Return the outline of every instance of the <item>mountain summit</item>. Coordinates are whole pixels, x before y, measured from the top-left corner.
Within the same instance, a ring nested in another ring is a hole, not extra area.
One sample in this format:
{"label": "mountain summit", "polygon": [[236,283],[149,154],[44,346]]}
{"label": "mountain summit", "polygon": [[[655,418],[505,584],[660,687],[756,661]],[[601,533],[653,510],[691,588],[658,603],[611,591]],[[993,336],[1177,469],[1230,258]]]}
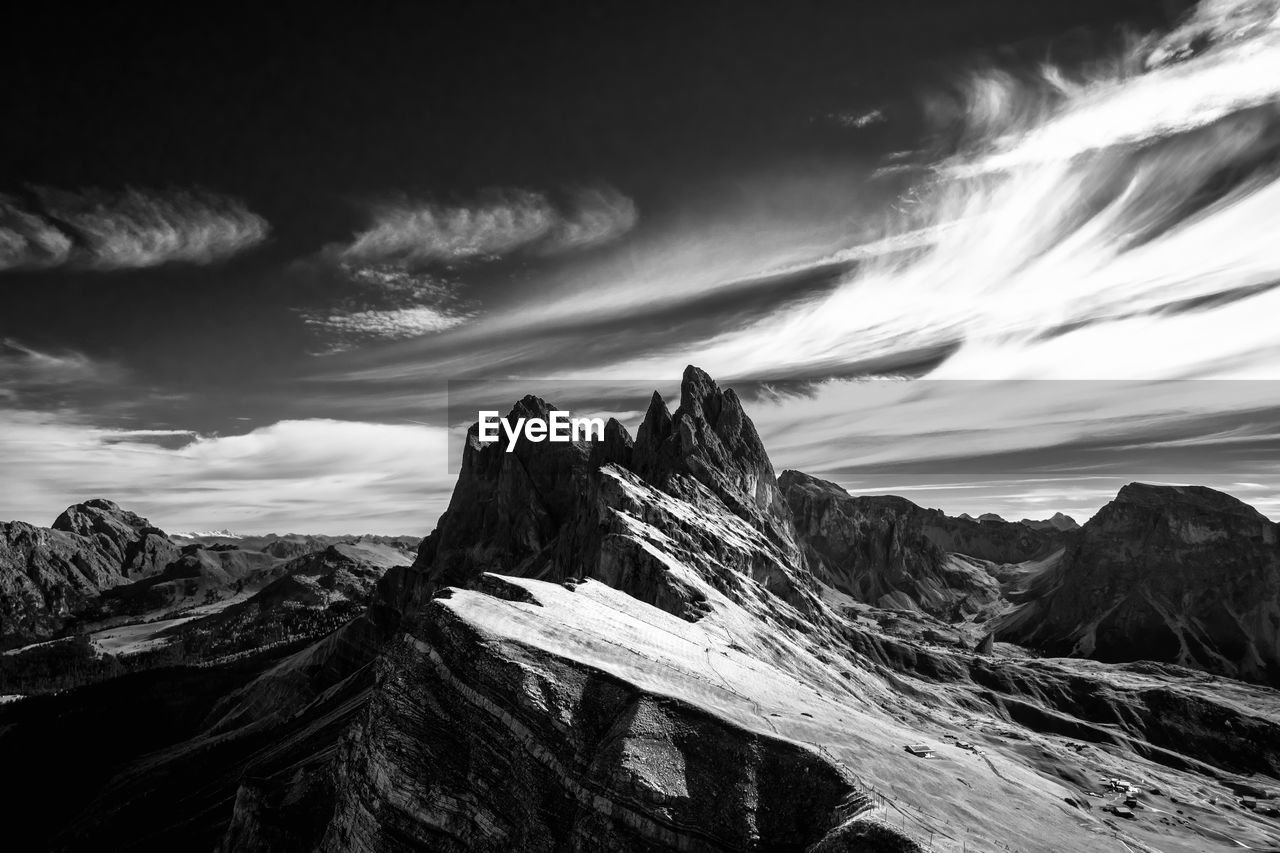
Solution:
{"label": "mountain summit", "polygon": [[19,645],[55,635],[77,611],[102,591],[160,573],[179,553],[179,547],[146,519],[103,498],[72,505],[59,515],[50,528],[41,528],[19,521],[0,523],[0,647]]}
{"label": "mountain summit", "polygon": [[1162,486],[1134,483],[1123,487],[1117,496],[1084,525],[1060,560],[1029,582],[1018,608],[1001,622],[997,636],[1061,655],[1082,655],[1110,661],[1146,660],[1167,661],[1236,677],[1280,682],[1280,526],[1228,494],[1198,486]]}

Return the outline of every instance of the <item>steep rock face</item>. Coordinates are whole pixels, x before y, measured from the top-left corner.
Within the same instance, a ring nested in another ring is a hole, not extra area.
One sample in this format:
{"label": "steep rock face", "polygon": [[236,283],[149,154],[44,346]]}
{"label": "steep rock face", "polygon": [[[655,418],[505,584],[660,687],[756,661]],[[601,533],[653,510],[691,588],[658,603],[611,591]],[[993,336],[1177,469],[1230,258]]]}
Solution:
{"label": "steep rock face", "polygon": [[[548,649],[544,640],[564,611],[546,598],[572,595],[541,584],[514,584],[492,577],[475,592],[457,592],[436,601],[382,662],[368,715],[344,740],[335,765],[336,802],[328,825],[315,825],[315,849],[327,851],[409,849],[452,851],[507,851],[714,849],[800,851],[823,836],[852,787],[820,754],[716,716],[653,685],[627,679],[590,651]],[[255,809],[240,809],[223,849],[252,849],[264,833],[258,820],[299,797],[293,788],[258,796]]]}
{"label": "steep rock face", "polygon": [[1167,487],[1131,483],[1084,526],[1062,560],[1028,582],[1018,609],[1001,621],[998,638],[1023,643],[1053,654],[1089,656],[1106,661],[1148,660],[1167,661],[1236,677],[1280,683],[1280,536],[1276,525],[1252,508],[1230,496],[1204,487]]}
{"label": "steep rock face", "polygon": [[696,620],[704,610],[705,596],[698,589],[703,583],[768,619],[821,627],[825,617],[816,583],[798,562],[798,553],[787,539],[782,543],[770,535],[774,529],[757,518],[753,525],[727,506],[700,481],[683,474],[666,479],[667,491],[658,489],[635,474],[610,464],[592,476],[591,502],[584,506],[580,520],[565,534],[556,553],[556,577],[589,577],[598,579],[637,598],[686,619]]}
{"label": "steep rock face", "polygon": [[[722,391],[704,372],[690,366],[683,374],[681,405],[673,416],[656,393],[634,443],[620,422],[610,419],[602,443],[531,443],[520,439],[509,453],[505,434],[495,443],[480,443],[477,424],[469,431],[457,486],[436,530],[422,544],[416,564],[427,583],[414,594],[419,605],[445,585],[465,586],[485,571],[555,579],[588,576],[604,578],[648,602],[661,602],[692,619],[697,615],[680,584],[636,533],[657,528],[679,538],[698,540],[686,552],[717,554],[717,565],[706,570],[722,578],[745,575],[796,607],[810,612],[817,595],[791,531],[790,514],[757,433],[732,390]],[[507,420],[526,417],[546,418],[555,407],[536,397],[526,397],[513,408]],[[725,523],[742,534],[726,538],[700,524],[707,513],[734,519]]]}
{"label": "steep rock face", "polygon": [[934,614],[951,615],[995,601],[1000,591],[997,583],[979,568],[966,572],[924,534],[919,518],[920,508],[898,497],[854,497],[835,484],[789,470],[782,475],[782,486],[794,515],[798,535],[807,551],[810,565],[827,582],[856,599],[886,608],[921,609]]}
{"label": "steep rock face", "polygon": [[[510,453],[505,430],[496,442],[481,443],[477,423],[468,431],[459,478],[448,507],[432,535],[423,540],[416,565],[429,568],[433,588],[455,584],[464,584],[484,570],[520,574],[537,570],[530,564],[542,557],[572,513],[585,483],[591,450],[587,443],[531,442],[519,439]],[[511,422],[521,417],[546,419],[555,408],[538,397],[526,396],[512,410],[506,419]]]}
{"label": "steep rock face", "polygon": [[706,485],[731,508],[754,506],[771,518],[783,522],[790,516],[778,488],[773,468],[751,420],[747,417],[733,389],[721,390],[705,372],[691,366],[684,373],[681,386],[681,404],[673,415],[669,414],[660,396],[655,393],[637,436],[632,467],[639,475],[661,487],[669,477],[681,473],[690,473]]}
{"label": "steep rock face", "polygon": [[[615,610],[651,605],[689,624],[727,606],[741,607],[774,643],[779,631],[829,631],[829,618],[792,538],[771,467],[734,395],[722,393],[700,372],[689,371],[678,418],[669,419],[659,399],[640,438],[634,444],[615,420],[607,424],[605,441],[589,446],[521,443],[508,455],[503,444],[481,444],[472,430],[455,494],[436,532],[423,543],[412,579],[399,589],[401,637],[378,658],[379,685],[369,694],[366,721],[352,733],[335,762],[302,778],[290,771],[242,787],[226,849],[278,849],[281,829],[299,818],[291,802],[334,814],[323,835],[305,842],[326,849],[385,849],[392,836],[435,849],[666,849],[668,844],[694,849],[725,844],[736,849],[802,849],[832,825],[831,807],[850,789],[831,765],[783,742],[739,731],[698,705],[650,694],[619,673],[604,678],[575,657],[544,648],[533,656],[546,675],[535,685],[509,680],[531,660],[518,640],[494,647],[453,611],[453,603],[498,599],[527,603],[534,599],[513,582],[485,573],[489,568],[576,585],[586,576],[608,583]],[[219,709],[215,732],[281,719],[324,697],[356,670],[340,663],[353,633],[368,636],[365,616],[270,671]],[[776,802],[765,778],[794,775],[802,801]],[[553,637],[577,630],[573,611],[561,608],[549,626]],[[511,416],[545,416],[551,406],[526,397]],[[661,432],[668,420],[684,424],[685,445],[670,442]],[[485,816],[480,825],[462,820],[453,801]],[[821,797],[805,787],[826,777]],[[543,696],[526,707],[527,688]],[[722,644],[729,627],[708,634]],[[756,447],[757,455],[724,448]],[[576,720],[566,732],[564,714]]]}
{"label": "steep rock face", "polygon": [[1064,533],[1055,527],[1038,529],[1020,523],[947,517],[938,510],[924,509],[903,498],[891,496],[853,496],[838,485],[795,471],[785,471],[779,481],[810,566],[824,581],[859,600],[886,608],[919,609],[941,618],[954,619],[997,601],[1001,585],[982,565],[965,557],[1000,563],[1020,563],[1052,552],[1063,540]]}
{"label": "steep rock face", "polygon": [[159,572],[179,555],[179,547],[143,518],[101,498],[67,508],[48,529],[19,522],[0,523],[0,647],[19,645],[52,636],[99,592]]}
{"label": "steep rock face", "polygon": [[[402,621],[416,617],[447,586],[470,587],[487,571],[555,580],[593,577],[684,619],[696,620],[706,611],[707,585],[776,623],[821,628],[828,620],[813,579],[803,569],[803,559],[771,497],[764,510],[740,485],[764,481],[760,495],[773,488],[772,469],[758,444],[749,469],[736,462],[728,474],[704,462],[690,467],[674,445],[668,445],[661,463],[651,449],[664,443],[653,437],[632,441],[620,423],[610,419],[602,443],[519,443],[508,454],[505,434],[495,443],[481,443],[475,425],[469,432],[458,483],[436,530],[422,542],[414,567],[387,574],[369,611],[315,646],[298,652],[222,703],[213,717],[218,731],[293,713],[368,664]],[[730,436],[755,436],[754,428],[741,412],[725,415],[737,400],[720,392],[700,371],[687,370],[681,418],[692,434],[714,434],[699,412],[719,411]],[[507,417],[545,417],[555,408],[537,397],[525,397]],[[728,494],[735,506],[727,506],[718,494]],[[659,398],[654,418],[666,411]],[[690,445],[695,456],[703,445]]]}
{"label": "steep rock face", "polygon": [[152,526],[148,520],[105,499],[95,499],[69,507],[54,522],[51,529],[79,535],[90,541],[100,552],[117,561],[123,574],[143,576],[163,569],[176,555],[179,549],[159,528]]}
{"label": "steep rock face", "polygon": [[[721,392],[705,374],[693,367],[686,371],[679,420],[687,434],[704,438],[685,447],[669,442],[671,418],[658,395],[635,443],[616,419],[608,421],[602,443],[518,443],[508,453],[505,430],[494,443],[480,442],[476,424],[469,431],[456,487],[436,529],[421,544],[414,566],[381,585],[375,599],[376,625],[365,615],[261,676],[218,708],[218,728],[250,723],[278,709],[297,710],[371,660],[388,631],[427,607],[433,595],[447,586],[469,587],[485,572],[559,580],[592,576],[680,617],[694,621],[705,610],[705,595],[698,587],[705,582],[774,619],[793,624],[821,625],[826,620],[817,588],[790,533],[788,510],[777,506],[772,469],[752,425],[732,392]],[[515,405],[506,418],[547,417],[556,407],[530,395]],[[714,412],[725,438],[721,439],[705,415]],[[742,460],[727,452],[724,442],[747,453]],[[728,466],[728,472],[713,466],[716,458]]]}

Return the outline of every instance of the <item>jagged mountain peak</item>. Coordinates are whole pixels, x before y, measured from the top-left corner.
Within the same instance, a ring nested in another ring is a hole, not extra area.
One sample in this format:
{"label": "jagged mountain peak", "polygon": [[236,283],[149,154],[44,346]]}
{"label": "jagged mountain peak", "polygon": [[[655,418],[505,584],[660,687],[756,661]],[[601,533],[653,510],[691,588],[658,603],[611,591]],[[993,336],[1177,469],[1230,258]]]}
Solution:
{"label": "jagged mountain peak", "polygon": [[672,418],[670,410],[661,394],[655,390],[651,396],[645,417],[639,429],[638,435],[650,435],[652,440],[663,440],[670,432]]}
{"label": "jagged mountain peak", "polygon": [[[615,563],[631,567],[651,559],[640,554],[644,546],[624,544],[641,518],[650,527],[660,518],[691,513],[690,506],[714,505],[748,525],[760,538],[740,555],[724,555],[724,562],[741,564],[745,573],[802,607],[809,605],[803,555],[794,541],[790,512],[779,491],[771,463],[735,392],[720,389],[706,373],[692,366],[683,373],[681,404],[673,415],[661,395],[655,392],[634,441],[618,420],[607,421],[603,439],[587,443],[518,441],[509,453],[504,442],[482,443],[473,425],[453,496],[434,533],[423,542],[415,565],[423,571],[424,584],[415,597],[420,603],[445,586],[469,586],[481,572],[543,577],[573,577],[598,572],[612,577]],[[557,407],[535,397],[526,397],[512,409],[512,417],[544,416]],[[624,585],[647,584],[628,574]],[[646,586],[641,598],[658,594]]]}
{"label": "jagged mountain peak", "polygon": [[784,524],[790,515],[779,491],[773,467],[751,419],[747,416],[737,395],[732,389],[723,389],[704,371],[690,364],[682,376],[680,406],[673,415],[669,414],[664,400],[655,392],[637,436],[633,456],[633,468],[640,476],[661,487],[677,475],[690,475],[708,487],[740,515],[761,511],[778,523]]}

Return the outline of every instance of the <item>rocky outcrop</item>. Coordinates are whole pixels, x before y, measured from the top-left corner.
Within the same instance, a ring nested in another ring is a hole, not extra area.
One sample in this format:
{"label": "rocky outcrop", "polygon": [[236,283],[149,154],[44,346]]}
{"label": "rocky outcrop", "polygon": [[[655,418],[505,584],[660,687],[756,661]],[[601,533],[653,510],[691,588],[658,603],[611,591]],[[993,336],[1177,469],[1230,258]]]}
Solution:
{"label": "rocky outcrop", "polygon": [[107,500],[97,499],[71,506],[58,517],[51,528],[41,528],[21,522],[0,523],[0,647],[11,647],[53,636],[100,592],[159,572],[178,556],[180,548],[147,520]]}
{"label": "rocky outcrop", "polygon": [[789,540],[786,526],[790,514],[776,482],[774,470],[756,431],[733,389],[721,390],[706,373],[690,365],[684,373],[681,386],[681,404],[672,416],[656,391],[638,432],[630,468],[644,479],[663,489],[682,473],[699,480],[734,511],[750,519],[761,518],[777,526],[776,536]]}
{"label": "rocky outcrop", "polygon": [[1065,541],[1064,532],[1055,526],[1037,527],[995,519],[953,518],[896,496],[853,496],[838,485],[795,471],[785,471],[779,482],[791,511],[798,540],[802,543],[811,568],[824,581],[858,600],[885,608],[921,610],[944,619],[959,619],[999,600],[1001,584],[979,561],[1003,564],[1020,563],[1050,554]]}
{"label": "rocky outcrop", "polygon": [[[536,574],[565,522],[572,516],[586,484],[591,448],[587,442],[553,442],[533,443],[518,439],[510,453],[505,430],[495,443],[480,442],[478,423],[468,431],[458,480],[448,506],[435,531],[422,542],[416,565],[429,569],[430,588],[423,591],[425,597],[440,586],[463,585],[486,570],[511,574]],[[514,407],[505,420],[512,422],[520,418],[546,419],[555,408],[538,397],[527,396]]]}
{"label": "rocky outcrop", "polygon": [[1030,579],[1017,597],[1020,607],[1000,622],[999,638],[1032,646],[1051,654],[1087,656],[1106,661],[1154,660],[1171,662],[1236,677],[1280,683],[1280,534],[1277,525],[1234,497],[1203,487],[1166,487],[1134,483],[1127,486],[1083,527],[1060,561]]}

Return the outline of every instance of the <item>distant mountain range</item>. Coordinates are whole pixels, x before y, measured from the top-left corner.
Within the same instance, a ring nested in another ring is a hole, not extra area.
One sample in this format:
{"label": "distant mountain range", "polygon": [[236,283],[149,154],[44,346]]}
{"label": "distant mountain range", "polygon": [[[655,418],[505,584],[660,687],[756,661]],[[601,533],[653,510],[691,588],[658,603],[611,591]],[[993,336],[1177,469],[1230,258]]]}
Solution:
{"label": "distant mountain range", "polygon": [[[241,652],[288,636],[293,639],[318,637],[363,608],[378,577],[391,565],[412,563],[418,537],[273,535],[245,537],[217,534],[172,536],[106,499],[95,499],[69,507],[48,529],[16,521],[0,525],[0,691],[39,692],[151,666],[205,659],[216,644],[193,641],[198,625],[176,626],[206,619],[228,607],[235,613],[269,600],[276,616],[291,592],[289,630],[260,613],[251,626],[241,625],[234,644]],[[316,564],[330,569],[322,576],[323,594],[301,594],[317,575]],[[353,586],[346,579],[352,571],[361,580]]]}
{"label": "distant mountain range", "polygon": [[[1084,526],[1062,515],[1042,521],[952,517],[893,496],[853,496],[831,482],[774,467],[736,394],[689,367],[675,412],[656,393],[634,438],[614,419],[597,443],[481,443],[472,427],[449,508],[426,539],[336,543],[300,536],[177,544],[139,518],[101,500],[74,507],[50,529],[9,526],[7,627],[53,636],[90,610],[119,620],[117,599],[172,597],[245,587],[134,641],[182,651],[184,657],[87,687],[0,705],[0,753],[41,792],[54,783],[49,753],[77,757],[85,782],[64,788],[46,840],[60,849],[368,850],[723,850],[798,851],[1049,850],[1094,853],[1117,839],[1131,849],[1260,849],[1280,843],[1272,799],[1280,787],[1279,548],[1276,525],[1234,498],[1205,488],[1130,485]],[[115,735],[109,751],[67,721],[107,721]],[[144,700],[168,707],[164,730],[129,711]],[[525,396],[509,417],[547,417],[553,406]],[[124,621],[90,635],[100,645],[138,627]],[[34,793],[12,804],[25,815],[50,808]]]}
{"label": "distant mountain range", "polygon": [[203,539],[207,538],[228,539],[241,539],[242,537],[225,529],[220,530],[179,532],[169,534],[170,538],[177,539]]}

